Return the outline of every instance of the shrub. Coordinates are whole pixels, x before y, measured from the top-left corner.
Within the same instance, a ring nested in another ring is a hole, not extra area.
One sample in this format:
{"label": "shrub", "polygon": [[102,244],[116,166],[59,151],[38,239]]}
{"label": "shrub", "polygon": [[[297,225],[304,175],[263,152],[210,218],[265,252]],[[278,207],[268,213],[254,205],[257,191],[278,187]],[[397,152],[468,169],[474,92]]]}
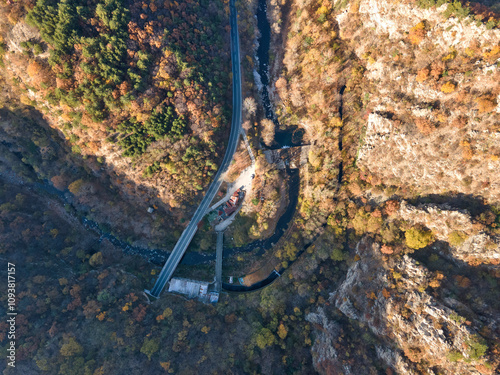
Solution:
{"label": "shrub", "polygon": [[405,232],[406,245],[412,249],[420,249],[426,247],[434,241],[434,237],[431,231],[423,228],[422,229],[416,228],[411,228]]}
{"label": "shrub", "polygon": [[39,55],[39,54],[43,53],[43,49],[42,45],[38,44],[35,44],[33,48],[34,49],[34,53],[35,55]]}
{"label": "shrub", "polygon": [[479,113],[488,113],[492,112],[495,108],[496,107],[496,103],[494,101],[487,97],[480,97],[482,98],[477,98],[476,101],[478,105],[478,109]]}
{"label": "shrub", "polygon": [[473,154],[472,148],[470,142],[467,140],[463,140],[459,142],[462,149],[462,157],[467,160],[469,160],[472,158]]}
{"label": "shrub", "polygon": [[463,6],[461,2],[457,0],[454,0],[448,4],[448,6],[443,15],[447,18],[454,16],[460,19],[462,19],[468,16],[470,12],[469,8],[465,6]]}
{"label": "shrub", "polygon": [[421,83],[425,81],[429,76],[430,72],[429,67],[428,69],[427,67],[420,70],[419,71],[416,78],[417,82]]}
{"label": "shrub", "polygon": [[467,124],[467,117],[463,116],[457,116],[451,123],[451,124],[453,127],[461,129],[462,128]]}
{"label": "shrub", "polygon": [[83,351],[83,347],[78,343],[74,337],[70,337],[66,339],[63,345],[61,346],[60,351],[61,355],[68,357],[74,356],[76,354],[81,354]]}
{"label": "shrub", "polygon": [[437,80],[443,74],[445,67],[445,63],[441,61],[434,61],[431,65],[431,69],[430,74],[433,78]]}
{"label": "shrub", "polygon": [[380,249],[380,251],[384,254],[393,254],[394,251],[393,251],[392,247],[391,247],[387,245],[382,245]]}
{"label": "shrub", "polygon": [[456,362],[464,358],[461,352],[456,350],[453,350],[448,353],[447,352],[447,357],[449,361],[454,362]]}
{"label": "shrub", "polygon": [[268,346],[272,346],[276,341],[276,339],[272,332],[267,328],[262,328],[258,334],[255,339],[256,341],[257,346],[261,349],[263,349],[267,347]]}
{"label": "shrub", "polygon": [[401,232],[398,226],[393,222],[386,222],[380,232],[382,239],[385,243],[398,242],[400,241],[401,237]]}
{"label": "shrub", "polygon": [[103,257],[102,252],[98,252],[94,254],[93,254],[89,260],[89,264],[93,267],[97,267],[103,264]]}
{"label": "shrub", "polygon": [[476,52],[474,52],[476,51],[472,48],[467,47],[465,50],[465,54],[469,57],[474,57]]}
{"label": "shrub", "polygon": [[454,48],[452,51],[442,58],[442,61],[447,61],[455,59],[456,55],[457,57],[457,52]]}
{"label": "shrub", "polygon": [[382,227],[383,219],[375,216],[365,211],[366,209],[362,208],[357,211],[356,215],[352,221],[352,225],[355,230],[357,235],[361,235],[364,233],[369,232],[374,233],[378,233]]}
{"label": "shrub", "polygon": [[500,55],[500,45],[497,45],[490,50],[486,52],[483,53],[483,57],[486,59],[495,59],[499,57]]}
{"label": "shrub", "polygon": [[435,129],[434,125],[432,124],[430,120],[426,118],[421,117],[415,119],[415,124],[420,132],[425,135],[428,135],[432,133]]}
{"label": "shrub", "polygon": [[468,353],[469,357],[473,360],[477,360],[483,356],[486,352],[488,350],[488,346],[487,346],[482,338],[476,335],[472,337],[471,338],[471,339],[467,341],[467,345],[469,346]]}
{"label": "shrub", "polygon": [[145,339],[142,346],[140,350],[141,353],[145,354],[148,358],[148,360],[151,360],[152,355],[153,355],[159,350],[160,346],[160,340],[157,338],[152,339],[146,338]]}
{"label": "shrub", "polygon": [[451,82],[447,82],[441,86],[441,91],[445,93],[451,93],[455,91],[456,87],[457,86],[453,83]]}
{"label": "shrub", "polygon": [[335,247],[332,251],[330,255],[330,258],[334,261],[341,262],[346,260],[347,258],[347,254],[342,251],[342,249]]}
{"label": "shrub", "polygon": [[449,243],[451,245],[455,247],[457,247],[463,244],[463,242],[467,239],[467,235],[463,232],[459,231],[453,231],[455,232],[451,232],[448,237]]}
{"label": "shrub", "polygon": [[77,195],[80,193],[85,182],[81,179],[78,179],[70,184],[68,187],[68,188],[72,194]]}
{"label": "shrub", "polygon": [[423,8],[426,9],[430,8],[435,6],[438,7],[445,3],[447,1],[445,0],[418,0],[417,2],[418,6]]}
{"label": "shrub", "polygon": [[425,25],[425,23],[426,22],[422,21],[410,29],[409,36],[410,42],[413,44],[417,45],[422,41],[426,34]]}

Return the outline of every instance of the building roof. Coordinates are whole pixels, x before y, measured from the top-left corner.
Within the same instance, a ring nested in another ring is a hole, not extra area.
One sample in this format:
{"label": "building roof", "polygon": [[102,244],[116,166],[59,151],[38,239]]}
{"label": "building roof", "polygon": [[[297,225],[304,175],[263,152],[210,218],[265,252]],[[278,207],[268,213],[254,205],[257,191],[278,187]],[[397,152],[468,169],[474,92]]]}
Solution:
{"label": "building roof", "polygon": [[192,280],[181,278],[173,278],[170,280],[168,292],[173,292],[180,293],[186,295],[190,298],[195,298],[201,296],[206,295],[208,288],[209,283],[207,282]]}

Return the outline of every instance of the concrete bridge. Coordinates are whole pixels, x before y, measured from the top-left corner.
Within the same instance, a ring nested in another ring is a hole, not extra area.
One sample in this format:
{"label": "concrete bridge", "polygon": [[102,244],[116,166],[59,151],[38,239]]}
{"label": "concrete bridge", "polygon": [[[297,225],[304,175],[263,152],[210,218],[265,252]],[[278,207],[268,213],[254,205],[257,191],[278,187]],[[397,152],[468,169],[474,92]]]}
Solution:
{"label": "concrete bridge", "polygon": [[223,232],[217,232],[216,253],[216,271],[215,288],[216,292],[220,293],[222,288],[222,270],[223,248]]}

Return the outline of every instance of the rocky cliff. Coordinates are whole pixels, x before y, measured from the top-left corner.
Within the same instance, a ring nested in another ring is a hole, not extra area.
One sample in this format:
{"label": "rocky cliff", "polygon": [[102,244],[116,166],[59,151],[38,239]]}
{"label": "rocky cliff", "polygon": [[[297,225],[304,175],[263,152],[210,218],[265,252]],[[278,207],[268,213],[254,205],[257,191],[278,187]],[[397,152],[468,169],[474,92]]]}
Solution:
{"label": "rocky cliff", "polygon": [[[355,248],[359,259],[349,270],[344,281],[338,289],[332,293],[328,302],[336,307],[348,317],[368,326],[374,334],[383,339],[383,343],[375,347],[379,358],[399,374],[429,373],[466,374],[493,374],[492,365],[483,357],[487,348],[478,332],[482,324],[480,319],[471,322],[459,315],[451,308],[453,301],[442,302],[434,296],[433,289],[439,287],[440,275],[434,273],[408,256],[404,256],[392,262],[384,261],[380,248],[380,244],[368,238],[363,238]],[[335,350],[330,343],[329,335],[338,336],[338,323],[327,319],[321,307],[317,313],[312,314],[307,318],[321,327],[313,350],[317,368],[325,367],[324,362],[336,362]],[[489,318],[489,329],[497,331],[500,322],[498,313]]]}
{"label": "rocky cliff", "polygon": [[[500,76],[498,68],[500,31],[469,19],[461,19],[454,14],[446,18],[443,14],[447,9],[447,4],[431,9],[419,9],[414,3],[384,2],[372,0],[358,2],[359,8],[352,7],[336,16],[341,38],[348,38],[357,56],[365,61],[366,71],[364,77],[372,84],[369,90],[369,112],[358,158],[359,165],[386,181],[391,180],[396,184],[410,185],[419,193],[442,193],[448,191],[478,194],[497,202],[500,193],[498,175],[492,172],[500,167],[498,145],[500,112],[498,83]],[[353,28],[353,21],[359,27]]]}

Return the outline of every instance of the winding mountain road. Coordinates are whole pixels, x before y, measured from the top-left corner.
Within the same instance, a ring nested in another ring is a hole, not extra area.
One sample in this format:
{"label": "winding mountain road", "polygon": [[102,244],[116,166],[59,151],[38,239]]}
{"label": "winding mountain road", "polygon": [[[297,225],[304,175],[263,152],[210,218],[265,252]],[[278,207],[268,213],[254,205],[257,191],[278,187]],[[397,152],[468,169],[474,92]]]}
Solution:
{"label": "winding mountain road", "polygon": [[231,29],[230,34],[231,44],[231,48],[233,95],[232,100],[233,104],[231,128],[229,139],[225,155],[221,164],[215,176],[202,201],[195,212],[191,220],[183,232],[162,269],[156,282],[151,291],[146,290],[147,293],[154,297],[158,298],[180,262],[187,248],[198,229],[197,224],[201,221],[214,197],[221,185],[223,181],[222,177],[228,168],[235,152],[237,147],[241,128],[242,98],[241,89],[240,52],[237,18],[237,13],[235,5],[235,0],[230,0],[230,23]]}

